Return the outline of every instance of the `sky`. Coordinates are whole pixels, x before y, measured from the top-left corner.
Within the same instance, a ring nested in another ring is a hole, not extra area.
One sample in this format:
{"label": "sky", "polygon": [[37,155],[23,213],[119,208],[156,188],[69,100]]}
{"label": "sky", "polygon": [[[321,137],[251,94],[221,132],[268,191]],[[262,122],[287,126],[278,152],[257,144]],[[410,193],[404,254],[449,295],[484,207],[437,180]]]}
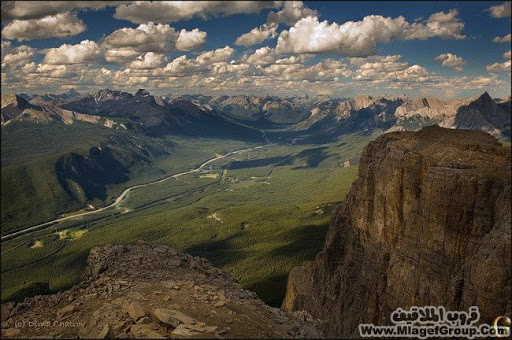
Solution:
{"label": "sky", "polygon": [[1,1],[1,92],[59,93],[74,89],[88,94],[104,88],[133,92],[142,87],[157,95],[202,94],[206,95],[235,94],[274,95],[280,96],[327,95],[334,97],[353,97],[359,95],[406,95],[410,97],[434,97],[449,99],[472,96],[487,91],[494,97],[506,97],[511,95],[511,3],[483,1],[436,2],[348,1],[136,1]]}

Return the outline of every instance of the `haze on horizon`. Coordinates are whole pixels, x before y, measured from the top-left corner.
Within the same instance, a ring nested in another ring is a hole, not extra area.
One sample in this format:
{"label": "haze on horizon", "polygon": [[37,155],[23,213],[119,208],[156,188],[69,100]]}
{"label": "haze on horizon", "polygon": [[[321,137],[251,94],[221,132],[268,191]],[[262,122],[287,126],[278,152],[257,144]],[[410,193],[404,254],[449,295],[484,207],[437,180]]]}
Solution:
{"label": "haze on horizon", "polygon": [[494,97],[510,96],[511,55],[510,2],[394,2],[372,3],[372,7],[358,2],[244,1],[180,2],[80,1],[34,2],[1,2],[2,22],[2,91],[31,93],[64,92],[72,88],[89,93],[106,88],[134,92],[139,88],[144,88],[155,94],[244,94],[288,96],[297,95],[324,95],[348,97],[364,94],[406,95],[410,97],[433,96],[447,99],[471,96],[486,91]]}

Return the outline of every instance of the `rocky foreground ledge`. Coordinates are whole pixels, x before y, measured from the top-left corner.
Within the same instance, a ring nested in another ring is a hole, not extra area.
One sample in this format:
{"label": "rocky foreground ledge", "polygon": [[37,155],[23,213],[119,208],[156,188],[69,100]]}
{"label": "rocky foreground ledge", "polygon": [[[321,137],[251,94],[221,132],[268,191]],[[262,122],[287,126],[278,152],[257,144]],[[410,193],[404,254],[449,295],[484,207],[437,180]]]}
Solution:
{"label": "rocky foreground ledge", "polygon": [[165,246],[158,246],[140,242],[135,245],[109,245],[91,250],[88,260],[88,267],[81,283],[68,290],[53,295],[37,296],[20,303],[7,303],[2,305],[2,338],[139,338],[143,339],[224,338],[321,338],[322,334],[309,321],[306,313],[288,313],[266,305],[252,292],[245,290],[228,274],[214,267],[207,260],[178,252]]}

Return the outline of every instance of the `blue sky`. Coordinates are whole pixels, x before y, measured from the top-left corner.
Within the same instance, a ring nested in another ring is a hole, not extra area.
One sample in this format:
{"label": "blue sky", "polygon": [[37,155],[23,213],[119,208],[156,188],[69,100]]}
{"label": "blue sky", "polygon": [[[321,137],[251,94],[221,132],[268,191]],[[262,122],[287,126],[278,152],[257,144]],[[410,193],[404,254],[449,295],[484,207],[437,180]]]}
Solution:
{"label": "blue sky", "polygon": [[413,97],[433,95],[448,98],[469,96],[486,91],[497,97],[510,96],[510,2],[388,2],[384,1],[360,2],[338,1],[205,3],[195,2],[142,4],[102,2],[63,2],[20,2],[2,3],[2,90],[24,92],[65,91],[73,87],[88,93],[106,87],[133,91],[143,87],[160,94],[175,93],[231,94],[239,93],[291,95],[322,94],[345,97],[360,94],[406,94]]}

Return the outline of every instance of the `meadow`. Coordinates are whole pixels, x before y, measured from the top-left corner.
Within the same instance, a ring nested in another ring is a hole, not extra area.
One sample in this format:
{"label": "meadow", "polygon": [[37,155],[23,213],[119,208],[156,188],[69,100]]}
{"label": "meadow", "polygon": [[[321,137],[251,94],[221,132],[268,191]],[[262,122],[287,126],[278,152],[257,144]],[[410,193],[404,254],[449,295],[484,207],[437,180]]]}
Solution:
{"label": "meadow", "polygon": [[[92,247],[108,244],[129,244],[140,240],[167,245],[190,254],[204,257],[239,280],[243,287],[255,291],[268,305],[279,306],[284,296],[287,276],[292,267],[313,259],[323,246],[331,211],[343,199],[357,175],[357,163],[362,150],[372,136],[348,135],[325,144],[274,144],[215,162],[201,172],[192,174],[134,190],[114,211],[106,211],[74,221],[68,221],[2,243],[2,300],[18,300],[30,295],[52,292],[67,288],[78,282],[84,270],[88,253]],[[157,159],[154,165],[168,173],[174,173],[192,168],[215,155],[251,145],[215,140],[186,140],[174,139],[173,157]],[[153,174],[123,184],[109,192],[110,200],[125,187],[158,176]]]}

